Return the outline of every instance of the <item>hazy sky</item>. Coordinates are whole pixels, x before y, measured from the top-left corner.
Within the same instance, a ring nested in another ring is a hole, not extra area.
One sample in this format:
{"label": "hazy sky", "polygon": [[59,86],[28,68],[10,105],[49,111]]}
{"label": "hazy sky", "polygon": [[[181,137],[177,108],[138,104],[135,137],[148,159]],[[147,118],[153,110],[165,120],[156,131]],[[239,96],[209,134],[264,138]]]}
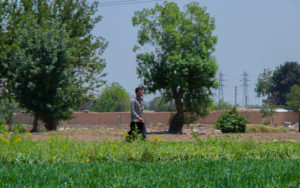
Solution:
{"label": "hazy sky", "polygon": [[[243,72],[246,71],[249,75],[249,100],[248,104],[256,104],[260,101],[255,97],[254,87],[258,76],[265,68],[273,69],[286,61],[295,61],[300,62],[300,0],[201,0],[199,5],[207,7],[207,10],[215,19],[216,28],[214,34],[218,37],[218,41],[214,55],[219,66],[219,70],[223,72],[225,81],[224,84],[224,100],[233,104],[234,102],[234,87],[238,85],[238,103],[242,105],[242,98],[243,90],[241,81]],[[94,35],[103,37],[110,43],[104,54],[106,60],[107,66],[105,70],[108,74],[106,78],[109,83],[114,82],[119,82],[130,94],[134,94],[134,89],[140,82],[137,77],[136,72],[136,68],[135,53],[131,50],[136,43],[137,35],[137,29],[132,26],[131,19],[135,11],[145,8],[150,8],[154,7],[155,3],[146,3],[116,6],[100,7],[98,13],[103,17],[102,21],[98,23],[94,31]],[[191,1],[174,0],[182,8]],[[153,94],[143,97],[148,101],[152,100]],[[116,0],[103,0],[101,3],[111,2]]]}

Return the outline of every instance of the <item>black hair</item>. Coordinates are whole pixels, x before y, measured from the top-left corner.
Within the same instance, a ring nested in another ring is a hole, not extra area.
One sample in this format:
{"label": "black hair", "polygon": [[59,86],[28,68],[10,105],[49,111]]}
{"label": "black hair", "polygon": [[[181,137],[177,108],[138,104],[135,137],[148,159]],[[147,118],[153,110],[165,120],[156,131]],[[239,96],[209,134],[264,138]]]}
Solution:
{"label": "black hair", "polygon": [[142,89],[144,88],[138,87],[135,89],[135,93],[136,93],[140,90],[144,90]]}

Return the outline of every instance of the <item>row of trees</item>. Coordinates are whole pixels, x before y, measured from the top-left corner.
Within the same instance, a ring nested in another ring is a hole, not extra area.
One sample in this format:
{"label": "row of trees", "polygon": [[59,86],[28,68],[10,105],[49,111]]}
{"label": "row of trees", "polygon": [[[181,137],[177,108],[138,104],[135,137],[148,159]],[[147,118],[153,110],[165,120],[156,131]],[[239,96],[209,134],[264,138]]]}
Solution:
{"label": "row of trees", "polygon": [[[103,71],[105,64],[104,60],[100,58],[107,44],[104,39],[95,37],[91,32],[95,25],[102,18],[95,15],[98,6],[97,2],[91,3],[87,0],[78,1],[72,0],[5,0],[0,2],[0,75],[3,97],[11,104],[15,101],[28,112],[34,115],[33,131],[37,131],[37,120],[42,120],[48,130],[55,130],[59,120],[70,118],[72,112],[87,100],[85,93],[100,87],[105,83]],[[215,59],[212,55],[218,37],[211,35],[215,27],[213,18],[199,4],[194,2],[187,5],[183,11],[174,3],[164,2],[162,6],[157,4],[154,8],[135,12],[132,21],[133,25],[138,28],[138,44],[134,47],[138,64],[137,69],[138,77],[142,79],[142,84],[146,93],[160,92],[164,103],[171,105],[167,108],[172,109],[173,100],[176,113],[170,127],[170,132],[181,132],[184,123],[199,115],[203,116],[207,114],[207,107],[212,103],[211,90],[219,85],[216,78],[217,64]],[[109,98],[110,94],[105,91],[101,94],[108,97],[108,101],[96,100],[94,105],[106,106],[108,102],[115,98]],[[161,99],[154,99],[153,106],[162,104]],[[113,110],[122,110],[120,106]],[[124,101],[129,98],[125,95]],[[124,91],[118,90],[120,94]],[[125,105],[125,109],[129,107]]]}
{"label": "row of trees", "polygon": [[[98,5],[97,1],[91,4],[89,0],[5,0],[0,2],[0,80],[2,96],[1,102],[11,107],[15,102],[28,112],[34,115],[33,131],[37,131],[37,120],[42,120],[48,130],[55,130],[59,121],[70,118],[73,111],[90,99],[85,94],[105,84],[103,71],[105,67],[105,63],[101,56],[108,43],[103,38],[94,36],[91,32],[102,17],[96,15]],[[200,116],[205,116],[213,102],[211,95],[213,90],[218,87],[216,75],[218,67],[215,59],[212,55],[218,38],[212,34],[215,27],[214,20],[204,8],[193,2],[185,6],[183,11],[173,2],[165,2],[161,5],[157,5],[153,8],[135,12],[132,20],[133,26],[138,27],[138,43],[133,49],[136,54],[138,78],[142,79],[142,85],[146,94],[159,92],[162,97],[154,99],[151,104],[157,108],[172,110],[176,111],[170,124],[169,131],[173,133],[181,132],[184,124],[190,122]],[[284,74],[280,74],[276,69],[274,72],[266,71],[259,78],[256,90],[259,96],[266,96],[267,100],[280,105],[289,104],[286,97],[295,96],[290,91],[297,93],[299,84],[297,78],[299,70],[298,63],[287,63],[281,68]],[[102,111],[98,107],[105,107],[109,110],[116,111],[129,110],[129,96],[120,85],[114,83],[103,90],[100,98],[95,101],[94,110]],[[117,97],[121,101],[119,106],[110,106],[110,102],[116,100],[111,92],[117,93]],[[282,81],[290,77],[296,78],[292,82]],[[290,74],[284,67],[295,71]],[[106,99],[101,101],[101,97]]]}

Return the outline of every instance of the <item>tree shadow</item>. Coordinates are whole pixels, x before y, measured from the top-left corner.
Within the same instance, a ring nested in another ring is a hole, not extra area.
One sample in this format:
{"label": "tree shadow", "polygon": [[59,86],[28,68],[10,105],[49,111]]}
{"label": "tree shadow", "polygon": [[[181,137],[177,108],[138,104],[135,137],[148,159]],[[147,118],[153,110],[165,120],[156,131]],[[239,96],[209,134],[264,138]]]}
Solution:
{"label": "tree shadow", "polygon": [[145,134],[150,135],[159,134],[157,135],[162,134],[169,134],[176,135],[187,134],[185,133],[174,133],[167,131],[155,131],[151,132],[148,132]]}

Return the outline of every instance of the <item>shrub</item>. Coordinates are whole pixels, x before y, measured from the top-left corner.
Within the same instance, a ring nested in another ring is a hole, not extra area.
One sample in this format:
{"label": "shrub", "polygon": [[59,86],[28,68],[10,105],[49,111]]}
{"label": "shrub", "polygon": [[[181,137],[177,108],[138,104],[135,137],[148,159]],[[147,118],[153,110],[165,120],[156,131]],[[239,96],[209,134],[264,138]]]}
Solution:
{"label": "shrub", "polygon": [[19,134],[21,133],[25,133],[26,131],[25,127],[26,125],[21,124],[17,124],[13,126],[11,130],[11,132]]}
{"label": "shrub", "polygon": [[260,124],[257,125],[253,124],[251,125],[247,125],[247,127],[246,132],[249,133],[285,133],[289,131],[288,128],[280,127],[276,127],[268,126]]}
{"label": "shrub", "polygon": [[5,127],[2,121],[0,119],[0,134],[5,132],[9,132],[8,131]]}
{"label": "shrub", "polygon": [[216,125],[217,129],[219,129],[223,132],[221,133],[235,133],[237,132],[244,133],[246,129],[247,120],[246,119],[243,115],[237,113],[236,108],[232,108],[230,111],[226,111],[224,114],[219,117],[217,122]]}

